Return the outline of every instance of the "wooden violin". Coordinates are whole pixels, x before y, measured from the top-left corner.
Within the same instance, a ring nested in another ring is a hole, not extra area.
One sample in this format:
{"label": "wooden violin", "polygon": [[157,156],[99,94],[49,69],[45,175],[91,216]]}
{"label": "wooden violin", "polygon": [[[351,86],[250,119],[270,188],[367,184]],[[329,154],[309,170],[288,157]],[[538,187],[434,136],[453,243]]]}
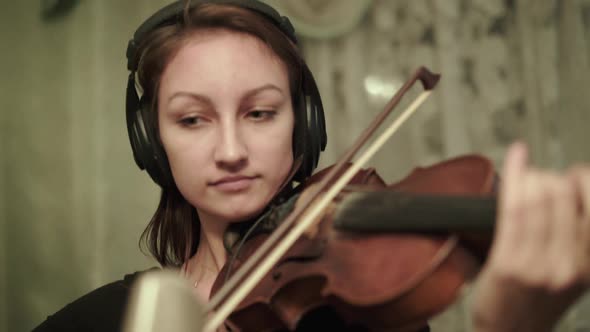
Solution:
{"label": "wooden violin", "polygon": [[[260,331],[295,330],[305,316],[319,308],[328,308],[342,318],[347,326],[357,326],[370,330],[416,330],[424,325],[428,319],[452,303],[462,285],[476,274],[490,244],[494,216],[496,177],[491,161],[479,156],[467,156],[450,160],[425,168],[418,168],[400,182],[387,185],[373,169],[361,169],[362,165],[426,98],[440,78],[421,67],[395,96],[354,145],[337,164],[313,176],[293,209],[272,233],[253,236],[239,251],[239,256],[223,268],[213,287],[209,310],[216,312],[205,326],[204,331],[214,330],[227,318],[230,325],[242,331]],[[350,160],[407,91],[416,81],[420,81],[425,90],[391,126],[351,165]],[[440,217],[456,223],[440,223]],[[222,276],[227,274],[232,275],[227,283]]]}

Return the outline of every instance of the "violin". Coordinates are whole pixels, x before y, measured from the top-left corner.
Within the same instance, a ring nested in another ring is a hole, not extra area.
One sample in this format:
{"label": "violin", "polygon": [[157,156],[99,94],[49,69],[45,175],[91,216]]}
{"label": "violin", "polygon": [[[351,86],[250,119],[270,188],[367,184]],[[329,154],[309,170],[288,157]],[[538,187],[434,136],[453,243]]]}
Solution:
{"label": "violin", "polygon": [[[387,185],[374,169],[361,169],[362,165],[426,98],[440,78],[422,66],[400,90],[338,163],[310,178],[303,193],[286,218],[272,234],[260,234],[249,239],[234,258],[223,268],[214,284],[208,310],[217,312],[204,327],[204,331],[214,330],[225,320],[235,329],[243,331],[261,331],[294,330],[308,314],[319,308],[328,308],[342,318],[346,326],[358,326],[371,330],[416,330],[454,301],[462,285],[476,275],[490,245],[495,211],[495,196],[497,177],[491,162],[482,156],[466,156],[442,162],[427,168],[418,168],[400,182]],[[350,160],[416,81],[421,82],[425,90],[353,165]],[[440,217],[455,222],[446,224],[438,222]],[[227,283],[224,279],[225,275],[232,276]]]}
{"label": "violin", "polygon": [[[493,193],[495,173],[489,160],[478,156],[465,156],[416,170],[399,182],[388,186],[373,169],[361,170],[334,201],[313,232],[304,234],[234,310],[228,318],[240,331],[264,331],[295,330],[306,316],[318,309],[328,308],[342,319],[344,326],[360,326],[371,331],[388,330],[402,330],[415,331],[426,325],[427,320],[454,302],[462,285],[476,275],[491,239],[487,232],[478,240],[449,231],[437,234],[409,233],[403,226],[393,230],[386,229],[388,224],[397,224],[396,214],[403,219],[402,224],[419,220],[434,221],[443,202],[436,202],[437,198],[458,207],[464,197],[466,206],[473,201],[472,197],[489,198]],[[220,274],[234,273],[257,249],[268,237],[262,233],[250,239],[240,251],[240,255],[230,267],[226,265]],[[374,211],[366,214],[377,217],[393,206],[393,218],[368,226],[363,222],[373,218],[351,218],[349,211],[375,204]],[[427,205],[422,205],[422,211],[414,211],[413,205],[424,204],[429,199],[440,208],[429,212]],[[389,205],[383,205],[373,199],[384,193]],[[213,293],[223,286],[223,278],[218,278],[213,287]],[[330,170],[325,170],[311,177],[312,182],[317,181]],[[397,195],[396,199],[390,200],[389,193]],[[446,212],[448,219],[454,212]],[[422,202],[410,202],[415,198]],[[464,231],[472,231],[469,226]]]}

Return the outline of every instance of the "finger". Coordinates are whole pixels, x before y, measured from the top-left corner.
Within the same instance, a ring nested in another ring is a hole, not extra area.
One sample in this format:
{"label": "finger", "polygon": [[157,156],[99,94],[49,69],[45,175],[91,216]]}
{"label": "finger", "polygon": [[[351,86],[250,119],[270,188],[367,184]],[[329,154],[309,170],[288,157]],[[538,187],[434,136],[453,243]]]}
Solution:
{"label": "finger", "polygon": [[511,207],[515,204],[519,204],[517,199],[521,194],[523,175],[525,173],[528,162],[528,153],[526,145],[520,141],[510,146],[507,152],[502,171],[503,177],[500,186],[500,199],[499,203],[502,210],[500,211],[508,212],[507,208]]}
{"label": "finger", "polygon": [[523,198],[523,183],[527,165],[527,151],[526,146],[522,143],[515,143],[510,146],[507,152],[502,171],[503,177],[500,183],[498,205],[496,230],[493,249],[491,254],[497,253],[503,256],[510,254],[511,247],[518,239],[519,232],[514,221],[520,219],[521,211],[519,207]]}
{"label": "finger", "polygon": [[[548,185],[550,180],[548,174],[533,169],[524,174],[524,179],[522,189],[522,197],[519,205],[514,207],[518,212],[519,219],[511,222],[519,226],[519,233],[515,235],[516,241],[519,245],[515,250],[515,254],[522,258],[522,264],[527,264],[531,268],[543,268],[535,264],[545,255],[553,240],[551,234],[552,228],[550,215],[552,210],[551,194]],[[536,271],[540,274],[544,271]]]}
{"label": "finger", "polygon": [[547,176],[546,198],[547,197],[548,214],[550,221],[549,229],[551,229],[550,238],[547,242],[547,268],[554,270],[555,274],[547,273],[553,277],[549,279],[550,283],[548,286],[554,291],[559,291],[568,287],[574,283],[580,274],[580,247],[581,225],[576,217],[575,190],[570,180],[566,177],[552,173]]}
{"label": "finger", "polygon": [[579,262],[582,266],[582,270],[584,274],[586,284],[590,286],[590,167],[584,167],[578,166],[569,170],[568,174],[574,189],[574,197],[571,202],[576,206],[574,208],[579,225]]}
{"label": "finger", "polygon": [[574,184],[577,192],[577,201],[579,215],[586,219],[590,218],[590,166],[575,166],[569,170],[568,174],[570,178]]}

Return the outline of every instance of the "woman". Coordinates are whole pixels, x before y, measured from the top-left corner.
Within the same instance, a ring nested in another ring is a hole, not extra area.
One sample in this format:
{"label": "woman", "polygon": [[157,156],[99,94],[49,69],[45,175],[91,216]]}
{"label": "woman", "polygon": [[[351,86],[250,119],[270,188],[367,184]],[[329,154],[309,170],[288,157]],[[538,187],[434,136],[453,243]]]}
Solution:
{"label": "woman", "polygon": [[[302,181],[313,172],[325,141],[321,103],[311,76],[297,49],[295,37],[288,21],[263,4],[250,0],[195,4],[182,10],[182,4],[173,4],[151,18],[138,29],[127,51],[131,73],[128,87],[127,108],[129,132],[136,160],[162,188],[160,205],[143,235],[151,252],[163,267],[178,267],[194,288],[195,295],[204,301],[208,299],[212,285],[227,258],[224,240],[229,225],[243,224],[255,219],[269,207],[292,194],[292,180]],[[563,312],[586,288],[590,274],[590,173],[588,168],[577,168],[565,174],[556,174],[528,167],[526,160],[526,147],[516,143],[509,151],[504,168],[495,241],[480,278],[473,308],[474,328],[478,331],[549,331]],[[76,301],[49,318],[36,330],[114,330],[119,328],[131,278],[98,289]],[[135,70],[142,93],[140,99],[136,94]]]}

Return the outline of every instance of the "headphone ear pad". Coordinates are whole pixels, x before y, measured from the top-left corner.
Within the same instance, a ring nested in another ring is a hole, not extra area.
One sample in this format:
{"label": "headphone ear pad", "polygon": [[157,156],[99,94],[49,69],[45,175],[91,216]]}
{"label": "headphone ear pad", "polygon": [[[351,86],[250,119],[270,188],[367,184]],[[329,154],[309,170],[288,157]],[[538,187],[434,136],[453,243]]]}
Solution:
{"label": "headphone ear pad", "polygon": [[135,160],[140,169],[145,169],[153,180],[162,187],[171,180],[171,174],[168,165],[168,161],[164,151],[159,142],[157,135],[156,123],[157,119],[152,112],[152,108],[149,101],[143,98],[139,99],[137,110],[128,115],[128,127],[130,140],[132,147]]}
{"label": "headphone ear pad", "polygon": [[299,100],[299,112],[301,112],[300,120],[304,123],[302,130],[303,142],[301,142],[303,155],[303,163],[295,176],[295,180],[301,182],[311,175],[318,164],[321,151],[325,149],[327,141],[324,112],[320,94],[312,74],[304,62],[303,69],[302,95]]}
{"label": "headphone ear pad", "polygon": [[126,119],[128,134],[135,162],[141,170],[145,169],[145,140],[146,136],[141,115],[140,105],[141,103],[135,87],[134,72],[129,75],[126,93]]}

